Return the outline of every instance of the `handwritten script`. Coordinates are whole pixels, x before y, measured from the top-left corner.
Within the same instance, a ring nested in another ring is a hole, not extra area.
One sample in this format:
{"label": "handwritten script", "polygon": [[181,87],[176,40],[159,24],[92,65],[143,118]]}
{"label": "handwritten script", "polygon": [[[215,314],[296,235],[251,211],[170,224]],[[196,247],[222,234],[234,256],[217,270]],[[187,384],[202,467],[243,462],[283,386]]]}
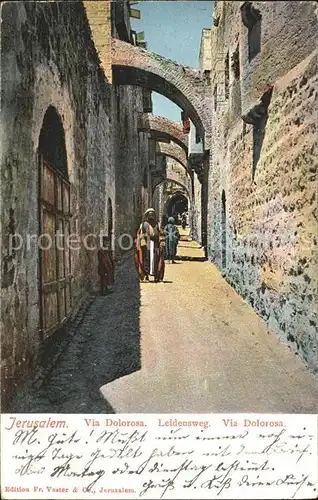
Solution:
{"label": "handwritten script", "polygon": [[317,497],[317,417],[313,415],[220,415],[192,415],[188,414],[164,415],[57,415],[16,415],[4,414],[1,419],[2,499],[73,499],[77,498],[142,499],[270,499],[308,499]]}

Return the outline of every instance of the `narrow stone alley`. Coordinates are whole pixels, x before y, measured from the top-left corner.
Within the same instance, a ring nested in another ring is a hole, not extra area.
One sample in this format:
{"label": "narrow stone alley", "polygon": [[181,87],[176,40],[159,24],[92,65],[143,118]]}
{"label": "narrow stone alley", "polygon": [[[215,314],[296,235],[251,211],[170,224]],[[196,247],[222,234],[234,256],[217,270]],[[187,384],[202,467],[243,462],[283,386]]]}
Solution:
{"label": "narrow stone alley", "polygon": [[[229,2],[143,2],[95,0],[59,2],[1,2],[1,244],[1,403],[3,412],[132,412],[177,411],[214,412],[255,411],[316,412],[318,364],[317,257],[317,195],[318,17],[317,2]],[[173,255],[175,242],[169,231],[174,223],[185,228],[176,264],[167,264],[164,280],[155,285],[141,280],[151,271],[158,281],[162,280],[164,245]],[[112,283],[114,265],[117,271],[113,295],[101,296]],[[150,234],[150,248],[144,245]]]}
{"label": "narrow stone alley", "polygon": [[225,281],[216,267],[207,262],[198,262],[203,252],[195,242],[181,241],[179,255],[190,259],[177,261],[175,265],[168,264],[164,283],[157,285],[145,283],[141,285],[141,370],[132,375],[125,376],[102,388],[102,392],[116,411],[121,413],[200,412],[238,412],[242,411],[260,413],[272,412],[295,413],[317,412],[318,396],[315,377],[308,373],[299,359],[269,333],[264,322],[253,310]]}
{"label": "narrow stone alley", "polygon": [[312,413],[317,412],[318,396],[315,377],[307,371],[304,365],[289,349],[270,334],[265,323],[222,277],[218,269],[202,259],[203,253],[198,244],[183,236],[178,252],[178,259],[175,264],[167,264],[164,282],[156,284],[152,281],[139,284],[131,257],[126,258],[118,270],[114,294],[106,297],[95,296],[69,345],[39,386],[29,385],[19,392],[12,408],[13,412],[98,413],[136,413],[217,412]]}

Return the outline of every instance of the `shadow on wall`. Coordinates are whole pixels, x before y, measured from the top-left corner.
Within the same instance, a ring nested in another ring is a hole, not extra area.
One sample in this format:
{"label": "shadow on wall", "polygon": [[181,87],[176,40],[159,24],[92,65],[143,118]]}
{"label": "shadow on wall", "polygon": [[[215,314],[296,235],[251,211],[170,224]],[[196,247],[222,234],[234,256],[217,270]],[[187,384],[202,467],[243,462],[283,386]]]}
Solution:
{"label": "shadow on wall", "polygon": [[266,129],[268,118],[268,110],[272,97],[273,87],[270,87],[263,95],[261,99],[261,103],[255,109],[255,114],[253,126],[253,156],[252,177],[253,182],[254,180],[258,163],[260,158],[266,131]]}
{"label": "shadow on wall", "polygon": [[253,182],[254,180],[258,163],[260,158],[264,139],[265,135],[268,117],[266,116],[257,122],[253,127],[253,158],[252,177]]}
{"label": "shadow on wall", "polygon": [[[84,309],[68,327],[60,330],[47,348],[41,369],[20,389],[7,412],[23,413],[116,413],[109,403],[101,396],[100,387],[116,379],[139,370],[141,366],[140,337],[140,284],[136,274],[133,259],[127,257],[116,270],[114,293],[105,297],[93,295]],[[56,358],[52,369],[45,370],[46,360]]]}

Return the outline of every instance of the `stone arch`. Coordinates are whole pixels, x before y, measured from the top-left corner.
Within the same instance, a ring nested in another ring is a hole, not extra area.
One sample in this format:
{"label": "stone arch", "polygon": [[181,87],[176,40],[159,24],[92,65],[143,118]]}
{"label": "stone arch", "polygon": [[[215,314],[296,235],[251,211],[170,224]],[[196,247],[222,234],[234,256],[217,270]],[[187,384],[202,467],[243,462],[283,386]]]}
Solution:
{"label": "stone arch", "polygon": [[153,138],[159,141],[162,139],[172,141],[182,148],[188,155],[188,135],[183,133],[183,128],[181,124],[177,122],[174,122],[164,117],[154,115],[150,113],[143,113],[139,115],[138,124],[138,130],[145,132],[150,132]]}
{"label": "stone arch", "polygon": [[157,142],[156,149],[156,154],[158,155],[162,155],[167,156],[177,161],[178,162],[190,173],[188,165],[187,155],[185,153],[183,149],[175,144],[161,142]]}
{"label": "stone arch", "polygon": [[49,106],[46,111],[43,120],[39,138],[39,150],[46,162],[48,162],[54,169],[59,171],[67,180],[69,179],[66,149],[65,138],[65,134],[61,118],[57,110],[54,106]]}
{"label": "stone arch", "polygon": [[117,85],[135,85],[148,88],[163,95],[172,101],[185,111],[195,126],[199,135],[204,139],[204,133],[210,131],[210,108],[207,102],[205,102],[205,91],[208,83],[205,75],[203,71],[183,66],[159,55],[117,39],[112,39],[112,56],[113,82]]}
{"label": "stone arch", "polygon": [[166,177],[173,181],[175,181],[186,187],[189,193],[192,193],[193,179],[193,178],[184,168],[180,163],[173,160],[167,162],[166,173]]}
{"label": "stone arch", "polygon": [[[187,195],[181,191],[180,190],[175,192],[170,196],[168,198],[165,205],[166,213],[169,216],[173,216],[173,212],[176,210],[180,215],[183,211],[189,211],[190,207],[190,201]],[[178,208],[176,209],[176,204]]]}
{"label": "stone arch", "polygon": [[226,255],[227,253],[227,226],[226,205],[226,197],[225,192],[226,191],[222,190],[221,201],[221,264],[223,269],[226,269],[227,261]]}
{"label": "stone arch", "polygon": [[162,184],[166,182],[172,182],[180,188],[181,188],[186,192],[189,199],[190,199],[190,193],[187,187],[180,182],[176,180],[173,178],[168,177],[165,179],[160,181],[154,186],[153,191],[157,188]]}
{"label": "stone arch", "polygon": [[[38,141],[45,114],[47,110],[50,106],[54,106],[59,116],[65,135],[65,139],[69,180],[73,186],[76,176],[75,150],[74,143],[74,134],[75,120],[72,111],[72,103],[70,95],[65,86],[63,86],[59,78],[59,72],[53,62],[51,64],[51,71],[47,71],[46,66],[40,65],[35,68],[35,74],[34,93],[37,97],[34,102],[32,117],[32,136],[34,140],[35,154],[38,145]],[[73,206],[73,211],[76,209]]]}

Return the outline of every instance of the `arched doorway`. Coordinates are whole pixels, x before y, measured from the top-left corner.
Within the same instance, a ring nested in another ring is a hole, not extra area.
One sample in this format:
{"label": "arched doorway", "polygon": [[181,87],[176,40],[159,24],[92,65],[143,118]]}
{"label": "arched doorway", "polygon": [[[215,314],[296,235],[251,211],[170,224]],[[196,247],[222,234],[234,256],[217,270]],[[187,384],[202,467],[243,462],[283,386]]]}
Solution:
{"label": "arched doorway", "polygon": [[69,315],[71,310],[71,256],[68,244],[70,232],[70,185],[68,173],[64,130],[58,112],[54,107],[50,106],[45,113],[39,139],[38,155],[39,161],[39,261],[40,307],[40,329],[43,340],[58,328],[66,319]]}
{"label": "arched doorway", "polygon": [[168,217],[177,214],[180,216],[183,212],[188,212],[189,206],[188,198],[183,194],[181,193],[177,193],[173,195],[172,195],[167,204],[167,213]]}
{"label": "arched doorway", "polygon": [[221,254],[222,268],[225,269],[227,264],[226,259],[226,248],[227,244],[226,225],[226,199],[225,192],[223,189],[222,194],[221,201],[222,205],[221,212],[221,247],[222,245]]}
{"label": "arched doorway", "polygon": [[107,207],[107,214],[108,232],[108,236],[110,237],[111,249],[112,247],[113,229],[113,211],[111,198],[108,198]]}

